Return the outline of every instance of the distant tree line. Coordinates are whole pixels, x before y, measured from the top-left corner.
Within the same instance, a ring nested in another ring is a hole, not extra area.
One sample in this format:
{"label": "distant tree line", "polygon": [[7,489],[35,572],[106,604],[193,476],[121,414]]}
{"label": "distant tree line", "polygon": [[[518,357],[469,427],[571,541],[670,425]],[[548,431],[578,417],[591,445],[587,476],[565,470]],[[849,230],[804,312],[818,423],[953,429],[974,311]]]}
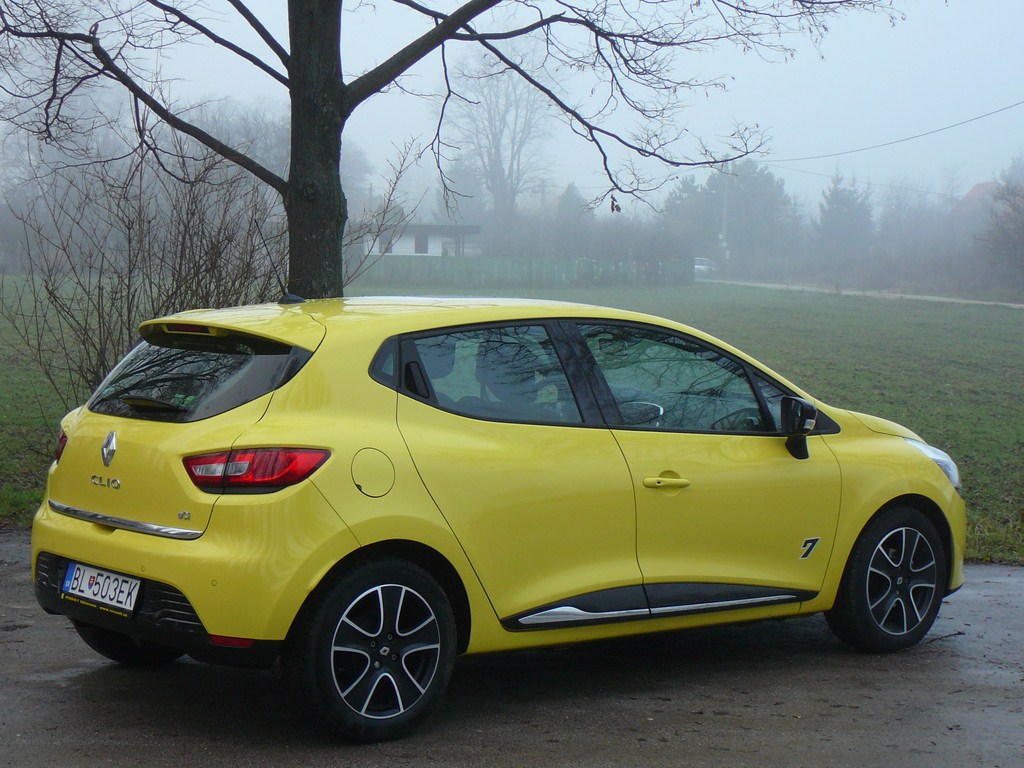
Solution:
{"label": "distant tree line", "polygon": [[[997,180],[979,183],[959,195],[924,193],[905,183],[870,187],[836,174],[812,208],[798,201],[769,167],[750,158],[728,163],[702,181],[693,175],[682,176],[659,201],[648,198],[649,207],[623,205],[613,196],[601,198],[599,207],[571,183],[563,186],[551,177],[545,151],[544,117],[532,93],[471,70],[465,74],[484,109],[475,118],[454,108],[455,136],[435,204],[408,205],[397,189],[409,157],[392,166],[390,180],[381,185],[362,152],[349,145],[341,171],[349,193],[348,275],[394,290],[416,289],[437,279],[455,290],[454,275],[475,290],[516,285],[680,283],[692,277],[693,258],[713,259],[722,279],[825,286],[838,291],[872,290],[1020,299],[1024,294],[1024,158],[1013,159]],[[76,266],[97,258],[97,221],[111,230],[101,241],[113,252],[187,255],[182,264],[158,273],[182,275],[201,253],[208,266],[191,292],[162,288],[153,294],[167,299],[154,307],[133,301],[138,312],[171,310],[195,303],[225,303],[278,294],[285,277],[281,206],[207,153],[182,141],[178,167],[130,153],[115,163],[72,162],[55,149],[22,137],[5,143],[1,186],[7,203],[0,211],[0,269],[42,275],[55,285]],[[408,222],[458,222],[482,228],[467,254],[476,264],[448,267],[427,261],[410,272],[381,256]],[[208,119],[268,167],[284,170],[288,163],[287,119],[271,110],[227,104],[212,110]],[[97,155],[110,156],[119,140],[115,125],[90,137]],[[173,195],[203,201],[203,213],[185,227],[175,215],[187,211]],[[512,109],[531,117],[502,131],[487,115]],[[259,273],[256,292],[246,291],[235,276]],[[232,193],[202,196],[186,189],[205,184]],[[206,227],[239,226],[249,220],[244,238]],[[134,217],[150,211],[137,225],[123,211],[130,201]],[[227,278],[208,267],[222,253],[230,257],[217,262]],[[231,285],[235,292],[206,295]],[[108,272],[116,259],[102,256]],[[209,210],[222,199],[225,211]],[[77,226],[81,242],[70,239]]]}
{"label": "distant tree line", "polygon": [[[651,284],[692,274],[692,258],[712,259],[718,266],[718,278],[819,285],[838,290],[896,291],[1020,298],[1024,295],[1024,159],[1015,158],[997,181],[981,181],[961,193],[937,194],[918,190],[908,182],[869,186],[836,174],[811,208],[794,198],[768,166],[750,158],[723,164],[702,183],[693,174],[680,177],[660,202],[648,195],[649,209],[631,215],[622,212],[621,201],[603,192],[589,198],[571,184],[563,187],[550,177],[546,124],[551,119],[537,93],[509,82],[508,73],[471,65],[453,76],[473,98],[449,107],[455,128],[434,217],[484,227],[475,252],[495,263],[495,267],[435,264],[445,285],[462,274],[476,287],[514,282],[527,287],[540,276],[545,284],[579,281],[604,283],[616,279]],[[383,262],[367,276],[381,284],[429,283],[429,266]]]}
{"label": "distant tree line", "polygon": [[477,252],[483,257],[572,262],[630,260],[655,283],[660,276],[680,274],[676,261],[692,265],[692,258],[711,258],[719,269],[714,275],[723,279],[823,286],[840,291],[884,291],[1020,299],[1024,296],[1024,158],[1013,159],[998,180],[977,183],[962,194],[936,194],[915,189],[912,184],[865,185],[836,174],[811,210],[793,197],[766,164],[750,159],[730,163],[700,183],[695,176],[683,176],[669,191],[661,205],[639,213],[610,213],[607,201],[596,211],[571,183],[558,194],[549,180],[544,195],[534,190],[529,202],[496,215],[483,185],[473,178],[472,168],[460,168],[460,177],[472,203],[456,212],[455,220],[484,225]]}

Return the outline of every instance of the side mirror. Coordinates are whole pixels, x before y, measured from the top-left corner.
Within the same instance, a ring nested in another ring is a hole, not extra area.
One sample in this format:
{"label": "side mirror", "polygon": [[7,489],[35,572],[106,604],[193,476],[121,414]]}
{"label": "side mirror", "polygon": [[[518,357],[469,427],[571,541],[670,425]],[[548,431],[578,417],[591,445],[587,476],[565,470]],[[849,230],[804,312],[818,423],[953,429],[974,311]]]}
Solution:
{"label": "side mirror", "polygon": [[806,436],[812,432],[815,426],[817,418],[817,409],[814,404],[804,399],[790,396],[784,396],[781,402],[781,430],[787,437],[786,446],[793,457],[801,460],[809,458]]}

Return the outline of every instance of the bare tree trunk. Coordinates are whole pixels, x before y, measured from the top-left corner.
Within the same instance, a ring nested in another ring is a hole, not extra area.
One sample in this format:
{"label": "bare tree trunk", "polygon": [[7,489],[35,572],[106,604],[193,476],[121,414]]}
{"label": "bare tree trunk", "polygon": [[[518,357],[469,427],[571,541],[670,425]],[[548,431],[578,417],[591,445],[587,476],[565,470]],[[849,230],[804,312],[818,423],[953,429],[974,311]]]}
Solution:
{"label": "bare tree trunk", "polygon": [[291,129],[291,156],[290,173],[284,199],[289,231],[290,272],[288,291],[306,298],[341,296],[343,289],[341,254],[342,233],[347,215],[347,204],[342,189],[339,169],[342,126],[342,81],[340,48],[341,0],[289,0]]}

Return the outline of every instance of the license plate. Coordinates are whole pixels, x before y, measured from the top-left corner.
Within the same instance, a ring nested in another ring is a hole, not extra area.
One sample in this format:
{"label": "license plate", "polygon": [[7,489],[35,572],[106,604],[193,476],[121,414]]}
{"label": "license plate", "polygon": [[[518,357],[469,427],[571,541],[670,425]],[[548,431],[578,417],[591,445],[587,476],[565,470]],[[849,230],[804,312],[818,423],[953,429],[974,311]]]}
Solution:
{"label": "license plate", "polygon": [[90,605],[126,617],[133,611],[141,582],[137,579],[117,573],[104,570],[84,564],[71,562],[68,567],[61,591],[62,599]]}

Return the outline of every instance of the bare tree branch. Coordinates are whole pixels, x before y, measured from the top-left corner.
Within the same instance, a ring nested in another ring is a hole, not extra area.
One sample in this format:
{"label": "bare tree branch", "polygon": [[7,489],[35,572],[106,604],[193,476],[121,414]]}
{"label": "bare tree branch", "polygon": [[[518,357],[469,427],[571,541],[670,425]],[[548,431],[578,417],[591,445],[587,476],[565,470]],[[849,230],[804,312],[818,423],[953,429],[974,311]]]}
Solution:
{"label": "bare tree branch", "polygon": [[95,25],[90,31],[89,38],[93,53],[102,65],[105,72],[124,86],[133,96],[144,104],[170,126],[176,130],[195,139],[215,152],[244,169],[274,189],[283,194],[286,188],[286,181],[248,156],[227,145],[197,126],[183,119],[164,105],[145,90],[121,68],[117,66],[110,54],[101,46]]}
{"label": "bare tree branch", "polygon": [[[532,23],[524,26],[499,32],[469,34],[457,32],[452,35],[452,40],[468,41],[491,40],[491,41],[508,40],[525,36],[542,28],[567,19],[562,13],[543,17]],[[392,0],[397,4],[405,6],[438,22],[445,20],[447,15],[429,8],[413,0]]]}
{"label": "bare tree branch", "polygon": [[278,58],[287,71],[290,67],[290,56],[284,48],[259,20],[248,8],[245,3],[240,0],[227,0],[229,2]]}
{"label": "bare tree branch", "polygon": [[435,27],[405,47],[381,64],[353,81],[344,88],[343,115],[346,117],[365,100],[401,76],[422,59],[442,46],[444,42],[475,18],[498,5],[503,0],[471,0],[437,23]]}
{"label": "bare tree branch", "polygon": [[680,160],[664,152],[656,143],[642,144],[628,139],[616,132],[602,127],[571,106],[487,40],[480,43],[506,66],[543,94],[559,109],[573,121],[572,129],[592,143],[600,154],[602,167],[607,178],[614,189],[627,194],[633,194],[650,190],[640,185],[623,185],[613,169],[605,140],[610,141],[642,157],[654,158],[673,168],[692,168],[733,161],[758,151],[762,145],[759,140],[739,135],[735,137],[741,142],[738,149],[731,156],[714,158],[707,156],[701,160]]}
{"label": "bare tree branch", "polygon": [[[211,41],[252,64],[279,82],[287,88],[289,84],[287,76],[282,74],[255,55],[217,34],[197,20],[174,7],[160,0],[145,0],[151,5],[162,11],[167,15],[177,19],[198,32]],[[287,56],[284,64],[287,66]]]}
{"label": "bare tree branch", "polygon": [[344,245],[349,256],[345,262],[344,284],[349,284],[364,274],[386,254],[402,235],[408,222],[416,215],[417,203],[406,209],[400,187],[405,176],[415,163],[420,153],[411,141],[399,148],[395,159],[389,162],[390,170],[385,189],[379,199],[369,201],[368,208],[350,221],[344,237]]}

